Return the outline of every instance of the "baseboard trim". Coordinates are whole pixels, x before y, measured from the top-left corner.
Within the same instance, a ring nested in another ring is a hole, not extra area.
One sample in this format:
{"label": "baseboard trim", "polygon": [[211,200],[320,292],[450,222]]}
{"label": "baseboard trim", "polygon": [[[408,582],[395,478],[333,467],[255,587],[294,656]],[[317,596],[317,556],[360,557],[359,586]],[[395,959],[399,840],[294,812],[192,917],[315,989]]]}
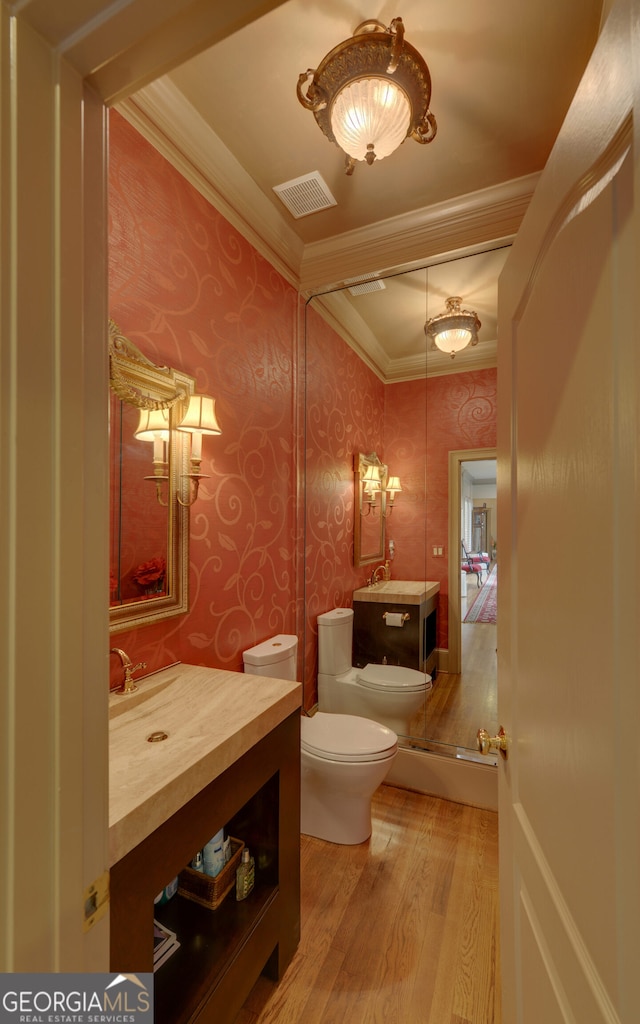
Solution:
{"label": "baseboard trim", "polygon": [[412,750],[401,747],[393,765],[385,779],[385,784],[443,798],[451,801],[494,811],[498,810],[498,769],[495,765],[478,763],[459,757],[449,757],[422,750]]}

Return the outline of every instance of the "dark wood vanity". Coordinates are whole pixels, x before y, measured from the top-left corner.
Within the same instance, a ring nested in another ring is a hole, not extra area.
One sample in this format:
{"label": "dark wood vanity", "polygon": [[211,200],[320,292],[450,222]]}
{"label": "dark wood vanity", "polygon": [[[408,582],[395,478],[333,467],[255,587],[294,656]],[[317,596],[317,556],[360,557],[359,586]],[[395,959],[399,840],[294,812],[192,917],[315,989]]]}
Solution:
{"label": "dark wood vanity", "polygon": [[[247,748],[236,757],[227,749],[228,766],[204,785],[196,784],[197,791],[111,865],[111,970],[123,973],[153,972],[153,917],[176,933],[181,946],[154,973],[155,1024],[232,1024],[256,980],[263,971],[275,980],[281,978],[297,947],[300,933],[300,734],[299,695],[294,698],[295,709],[281,716],[293,699],[291,692],[278,702],[278,710],[267,709],[268,724],[258,728],[266,734],[255,740],[260,707],[243,740],[237,730],[233,745]],[[255,888],[247,899],[237,903],[233,889],[215,911],[177,895],[162,906],[154,906],[154,898],[222,826],[229,835],[242,839],[255,859]],[[240,675],[236,681],[259,683],[259,677]],[[145,811],[142,807],[139,818],[144,831]],[[175,799],[176,786],[171,786],[169,799]],[[281,684],[291,690],[295,684]]]}
{"label": "dark wood vanity", "polygon": [[[437,582],[390,580],[355,590],[353,594],[354,621],[353,644],[353,665],[362,668],[368,663],[381,664],[386,657],[388,663],[427,672],[435,677],[436,671],[437,602],[440,586]],[[405,619],[401,627],[385,626],[386,613],[394,616],[403,615]]]}

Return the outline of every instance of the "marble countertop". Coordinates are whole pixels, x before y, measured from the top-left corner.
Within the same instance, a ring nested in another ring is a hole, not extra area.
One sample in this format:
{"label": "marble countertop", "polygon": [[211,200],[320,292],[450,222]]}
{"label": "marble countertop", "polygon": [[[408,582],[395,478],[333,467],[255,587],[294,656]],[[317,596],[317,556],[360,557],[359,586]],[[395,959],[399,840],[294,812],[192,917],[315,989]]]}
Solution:
{"label": "marble countertop", "polygon": [[360,601],[386,603],[419,604],[423,601],[427,600],[439,592],[441,583],[432,581],[413,581],[391,580],[377,583],[369,587],[362,587],[353,591],[353,601]]}
{"label": "marble countertop", "polygon": [[[139,689],[129,697],[111,693],[109,700],[109,864],[114,864],[214,779],[301,706],[301,683],[241,673],[179,664],[135,681]],[[148,742],[147,737],[153,732],[167,732],[168,738],[159,742]]]}

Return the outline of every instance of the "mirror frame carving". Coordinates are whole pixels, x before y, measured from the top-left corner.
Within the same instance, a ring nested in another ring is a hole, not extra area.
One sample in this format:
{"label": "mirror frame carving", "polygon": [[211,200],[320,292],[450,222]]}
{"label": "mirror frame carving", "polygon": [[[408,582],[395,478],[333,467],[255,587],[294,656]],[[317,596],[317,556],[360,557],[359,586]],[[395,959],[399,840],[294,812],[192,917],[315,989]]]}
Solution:
{"label": "mirror frame carving", "polygon": [[[386,494],[385,487],[387,479],[388,467],[382,462],[374,451],[369,456],[359,452],[354,455],[354,492],[355,496],[354,511],[354,566],[359,567],[384,559],[385,545],[385,528]],[[365,502],[364,497],[364,486],[363,482],[366,471],[371,466],[376,466],[379,471],[381,482],[381,492],[380,503],[377,507],[375,514],[380,523],[378,542],[378,548],[375,553],[367,553],[363,556],[362,549],[362,513]]]}
{"label": "mirror frame carving", "polygon": [[[185,412],[189,397],[195,390],[195,379],[176,369],[156,365],[144,356],[132,341],[122,335],[114,321],[109,320],[109,376],[110,388],[118,398],[141,409],[170,409],[171,430],[168,445],[168,526],[166,594],[109,607],[110,633],[115,633],[186,613],[189,607],[189,508],[180,504],[178,497],[187,502],[189,486],[189,437],[174,428]],[[150,486],[149,499],[155,501],[155,491]]]}

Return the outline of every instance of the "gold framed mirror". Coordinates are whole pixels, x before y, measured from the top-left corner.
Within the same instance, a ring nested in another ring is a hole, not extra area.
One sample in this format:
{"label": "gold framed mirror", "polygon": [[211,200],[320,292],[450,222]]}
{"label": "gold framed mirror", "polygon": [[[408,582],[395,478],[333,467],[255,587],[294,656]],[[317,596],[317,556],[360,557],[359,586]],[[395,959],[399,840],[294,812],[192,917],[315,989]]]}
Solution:
{"label": "gold framed mirror", "polygon": [[154,365],[110,320],[109,327],[110,388],[109,422],[110,452],[110,632],[117,632],[185,613],[189,605],[189,510],[187,506],[189,482],[189,436],[176,429],[195,390],[195,379],[175,369]]}
{"label": "gold framed mirror", "polygon": [[354,566],[358,567],[384,559],[385,537],[386,488],[388,467],[382,463],[374,451],[369,456],[358,452],[354,456],[354,489],[355,499],[354,522]]}

